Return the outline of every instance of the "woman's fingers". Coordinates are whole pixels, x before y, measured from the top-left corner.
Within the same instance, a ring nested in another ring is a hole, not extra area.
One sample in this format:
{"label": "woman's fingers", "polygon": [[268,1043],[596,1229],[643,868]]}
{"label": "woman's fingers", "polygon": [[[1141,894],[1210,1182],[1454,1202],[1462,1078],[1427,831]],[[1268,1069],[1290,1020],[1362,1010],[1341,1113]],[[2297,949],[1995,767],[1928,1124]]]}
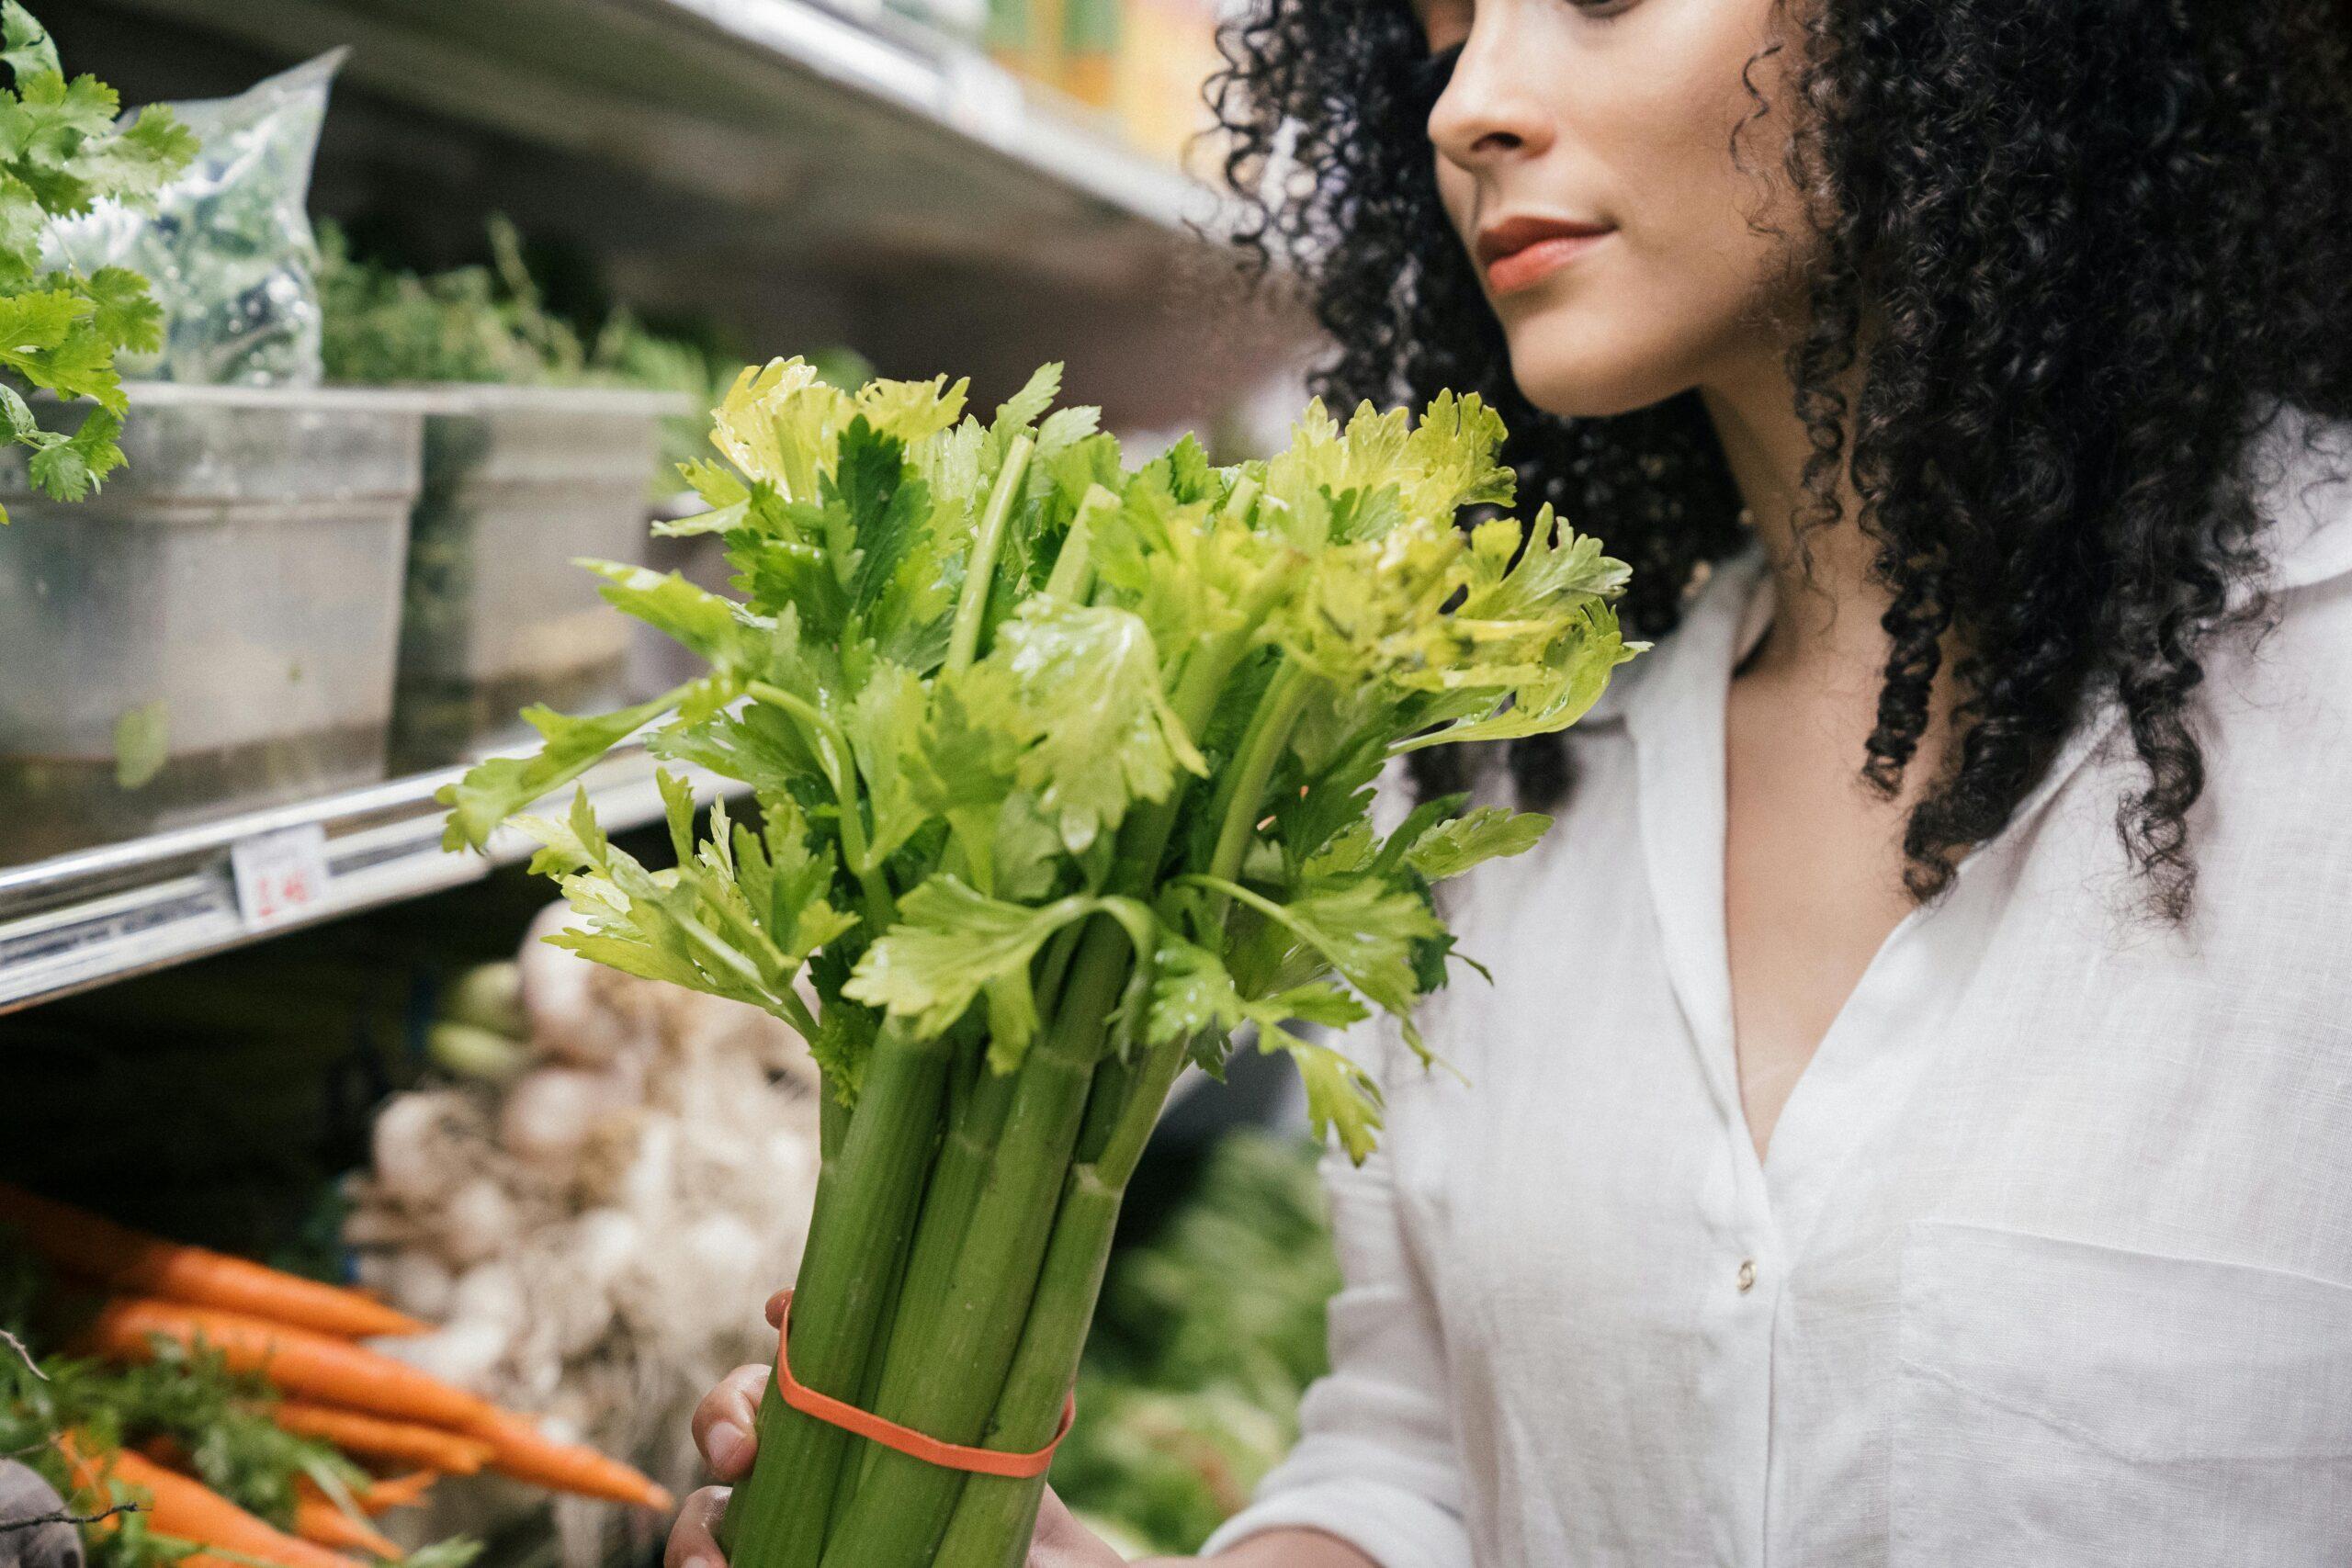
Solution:
{"label": "woman's fingers", "polygon": [[755,1410],[771,1373],[768,1368],[754,1364],[737,1368],[723,1378],[698,1404],[693,1415],[691,1426],[694,1440],[715,1475],[722,1481],[737,1481],[749,1472],[754,1450]]}
{"label": "woman's fingers", "polygon": [[1049,1488],[1042,1502],[1027,1568],[1126,1568],[1125,1560],[1076,1519]]}
{"label": "woman's fingers", "polygon": [[663,1556],[663,1568],[725,1568],[725,1558],[717,1542],[715,1531],[732,1489],[715,1485],[696,1490],[685,1499],[672,1530]]}

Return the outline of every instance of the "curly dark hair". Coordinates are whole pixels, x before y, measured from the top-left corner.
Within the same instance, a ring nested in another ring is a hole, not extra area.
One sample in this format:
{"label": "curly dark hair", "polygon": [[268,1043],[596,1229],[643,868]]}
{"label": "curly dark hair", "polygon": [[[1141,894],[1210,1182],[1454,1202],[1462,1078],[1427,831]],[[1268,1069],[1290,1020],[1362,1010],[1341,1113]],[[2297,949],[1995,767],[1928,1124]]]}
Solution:
{"label": "curly dark hair", "polygon": [[[1808,322],[1787,359],[1810,440],[1803,526],[1838,525],[1848,485],[1892,598],[1884,677],[1861,773],[1882,792],[1897,790],[1925,731],[1947,631],[1958,631],[1956,743],[1906,823],[1906,883],[1923,902],[1949,886],[1957,856],[2001,829],[2095,694],[2119,696],[2144,778],[2120,805],[2118,829],[2161,914],[2179,919],[2195,888],[2187,818],[2205,783],[2191,703],[2211,638],[2261,614],[2259,525],[2246,448],[2287,406],[2334,418],[2352,413],[2352,34],[2343,0],[1782,0],[1779,31],[1792,57],[1785,102],[1756,97],[1751,116],[1790,115],[1786,171],[1816,238]],[[1227,67],[1210,85],[1251,255],[1290,261],[1337,347],[1316,389],[1335,401],[1421,400],[1445,387],[1481,392],[1505,412],[1524,501],[1549,501],[1635,567],[1625,615],[1645,636],[1670,632],[1694,575],[1743,543],[1740,503],[1710,423],[1692,392],[1617,418],[1543,415],[1512,386],[1502,333],[1440,205],[1426,119],[1443,78],[1405,0],[1258,0],[1220,39]],[[1511,742],[1508,767],[1522,795],[1556,800],[1570,781],[1567,744],[1556,737]],[[1442,747],[1414,754],[1422,789],[1457,787],[1462,765]]]}

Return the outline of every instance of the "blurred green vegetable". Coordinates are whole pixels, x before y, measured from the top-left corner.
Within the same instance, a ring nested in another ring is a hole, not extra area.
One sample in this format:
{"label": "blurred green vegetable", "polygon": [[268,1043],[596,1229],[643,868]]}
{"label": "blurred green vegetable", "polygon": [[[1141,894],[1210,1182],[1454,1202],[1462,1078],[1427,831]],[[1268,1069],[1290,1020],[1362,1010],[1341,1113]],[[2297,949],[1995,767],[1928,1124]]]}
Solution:
{"label": "blurred green vegetable", "polygon": [[493,217],[490,228],[494,265],[459,267],[426,277],[354,256],[346,233],[331,220],[318,223],[323,372],[330,382],[367,385],[441,382],[533,385],[580,381],[588,376],[587,353],[577,329],[546,310],[538,289],[523,262],[519,237],[510,221]]}
{"label": "blurred green vegetable", "polygon": [[1258,1482],[1297,1439],[1300,1395],[1329,1366],[1324,1308],[1340,1281],[1310,1144],[1238,1131],[1216,1143],[1193,1192],[1148,1240],[1114,1255],[1081,1372],[1079,1398],[1084,1415],[1057,1457],[1052,1481],[1067,1503],[1085,1517],[1115,1525],[1154,1553],[1190,1553],[1244,1503]]}

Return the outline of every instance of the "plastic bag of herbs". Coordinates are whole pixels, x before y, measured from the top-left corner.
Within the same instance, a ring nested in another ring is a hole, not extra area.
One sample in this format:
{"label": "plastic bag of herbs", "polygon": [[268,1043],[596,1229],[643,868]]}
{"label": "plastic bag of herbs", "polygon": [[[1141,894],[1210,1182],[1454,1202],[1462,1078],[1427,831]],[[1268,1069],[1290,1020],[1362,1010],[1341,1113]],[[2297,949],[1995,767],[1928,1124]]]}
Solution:
{"label": "plastic bag of herbs", "polygon": [[655,754],[739,780],[757,803],[757,826],[717,807],[700,831],[687,785],[664,775],[675,866],[650,870],[610,842],[581,795],[567,816],[519,818],[588,928],[554,939],[599,962],[766,1008],[807,1035],[829,1087],[814,1223],[787,1326],[795,1384],[882,1418],[890,1440],[861,1438],[773,1387],[762,1405],[759,1458],[726,1519],[735,1568],[1001,1568],[1021,1562],[1044,1483],[939,1461],[939,1444],[1037,1456],[1061,1427],[1125,1188],[1178,1071],[1221,1061],[1238,1030],[1296,1062],[1317,1127],[1362,1158],[1381,1122],[1377,1085],[1300,1025],[1344,1026],[1385,1009],[1417,1049],[1416,998],[1446,982],[1453,941],[1434,909],[1430,884],[1532,844],[1547,819],[1450,797],[1424,802],[1385,836],[1371,826],[1372,781],[1411,749],[1555,731],[1577,719],[1631,654],[1610,606],[1627,572],[1545,512],[1456,526],[1460,512],[1512,501],[1499,418],[1471,396],[1336,423],[1311,406],[1278,457],[1220,468],[1191,440],[1133,468],[1088,408],[1051,410],[1059,373],[1048,367],[986,422],[965,415],[965,384],[879,382],[842,393],[796,360],[742,374],[716,415],[716,461],[688,474],[711,510],[673,528],[723,534],[740,599],[627,566],[598,565],[607,600],[693,649],[707,672],[637,707],[585,718],[531,709],[542,750],[479,765],[448,791],[450,846],[475,843],[646,725]]}

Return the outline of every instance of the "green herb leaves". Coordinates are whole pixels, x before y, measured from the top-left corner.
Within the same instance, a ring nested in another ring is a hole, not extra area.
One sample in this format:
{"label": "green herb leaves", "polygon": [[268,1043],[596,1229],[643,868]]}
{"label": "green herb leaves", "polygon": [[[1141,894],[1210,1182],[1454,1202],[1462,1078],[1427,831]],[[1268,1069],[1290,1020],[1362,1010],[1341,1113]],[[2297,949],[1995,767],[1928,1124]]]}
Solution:
{"label": "green herb leaves", "polygon": [[72,431],[43,428],[19,389],[0,382],[0,439],[29,448],[33,483],[56,500],[80,500],[123,461],[117,441],[127,405],[113,363],[118,351],[150,351],[160,345],[160,316],[138,274],[107,266],[85,275],[72,266],[43,270],[40,242],[51,220],[86,212],[101,199],[144,207],[195,153],[195,139],[165,108],[150,108],[127,126],[117,125],[118,98],[112,89],[86,75],[67,80],[47,33],[17,0],[0,3],[0,61],[13,73],[13,89],[0,88],[0,364],[26,387],[94,403]]}
{"label": "green herb leaves", "polygon": [[1548,819],[1451,797],[1425,803],[1385,841],[1370,828],[1373,777],[1410,747],[1564,727],[1631,653],[1608,610],[1625,572],[1551,515],[1456,528],[1458,509],[1509,502],[1499,420],[1476,398],[1441,398],[1422,416],[1361,410],[1342,426],[1311,408],[1282,457],[1219,469],[1190,441],[1133,469],[1088,409],[1051,410],[1059,370],[1045,368],[984,423],[966,414],[964,383],[878,381],[844,392],[792,360],[741,376],[716,414],[716,462],[684,469],[713,510],[675,528],[724,535],[739,599],[628,567],[593,562],[611,604],[672,637],[711,666],[704,682],[602,719],[531,714],[548,741],[537,757],[485,762],[451,792],[450,842],[471,842],[646,724],[654,753],[732,780],[754,798],[759,832],[718,813],[697,841],[684,787],[664,776],[678,867],[651,872],[605,840],[586,809],[525,824],[587,923],[564,943],[605,962],[766,1008],[808,1033],[838,1096],[852,1100],[883,1021],[1001,1074],[1019,1070],[1038,1042],[1085,1068],[1114,1061],[1161,1089],[1183,1056],[1215,1068],[1237,1033],[1295,1059],[1316,1119],[1360,1159],[1380,1127],[1379,1086],[1317,1033],[1385,1010],[1418,1050],[1411,1013],[1455,956],[1430,884],[1535,843]]}

